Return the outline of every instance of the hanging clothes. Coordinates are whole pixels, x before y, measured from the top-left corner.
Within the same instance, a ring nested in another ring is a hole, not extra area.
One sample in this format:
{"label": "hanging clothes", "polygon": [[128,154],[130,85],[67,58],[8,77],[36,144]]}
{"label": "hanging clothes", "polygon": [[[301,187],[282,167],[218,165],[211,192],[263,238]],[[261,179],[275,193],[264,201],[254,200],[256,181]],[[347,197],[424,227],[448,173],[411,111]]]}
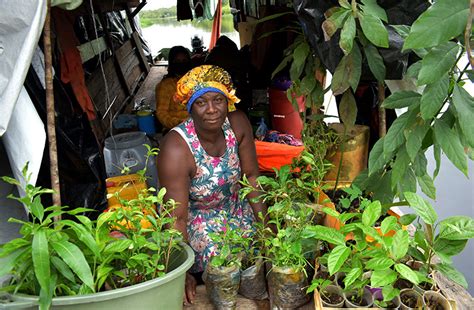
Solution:
{"label": "hanging clothes", "polygon": [[178,0],[177,3],[177,19],[178,21],[185,20],[191,20],[193,19],[193,15],[190,4],[189,0]]}
{"label": "hanging clothes", "polygon": [[72,13],[68,11],[52,8],[52,16],[54,20],[60,54],[61,81],[66,84],[70,83],[71,86],[78,103],[86,114],[90,121],[96,119],[96,113],[86,85],[84,76],[84,72],[82,64],[82,60],[78,48],[79,42],[74,33],[73,25],[76,16]]}
{"label": "hanging clothes", "polygon": [[221,28],[222,20],[222,2],[218,1],[217,7],[214,15],[214,19],[212,29],[210,41],[209,50],[212,50],[216,44],[217,39],[220,37]]}

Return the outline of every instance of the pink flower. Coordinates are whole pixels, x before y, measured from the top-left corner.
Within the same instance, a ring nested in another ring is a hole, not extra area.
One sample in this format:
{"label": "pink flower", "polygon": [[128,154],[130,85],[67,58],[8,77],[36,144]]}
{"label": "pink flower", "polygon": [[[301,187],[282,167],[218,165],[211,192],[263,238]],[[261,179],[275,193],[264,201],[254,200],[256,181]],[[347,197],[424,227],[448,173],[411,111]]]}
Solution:
{"label": "pink flower", "polygon": [[218,166],[221,161],[221,159],[216,157],[215,156],[212,160],[212,164],[214,168]]}
{"label": "pink flower", "polygon": [[196,149],[199,147],[199,141],[195,140],[192,142],[192,146],[195,150]]}
{"label": "pink flower", "polygon": [[227,140],[229,147],[234,147],[236,143],[236,140],[234,136],[233,135],[229,135],[227,138]]}
{"label": "pink flower", "polygon": [[226,182],[225,179],[221,178],[219,178],[218,183],[219,186],[223,186]]}
{"label": "pink flower", "polygon": [[185,126],[186,130],[187,133],[191,135],[194,135],[195,133],[195,128],[193,123],[192,122],[188,122]]}

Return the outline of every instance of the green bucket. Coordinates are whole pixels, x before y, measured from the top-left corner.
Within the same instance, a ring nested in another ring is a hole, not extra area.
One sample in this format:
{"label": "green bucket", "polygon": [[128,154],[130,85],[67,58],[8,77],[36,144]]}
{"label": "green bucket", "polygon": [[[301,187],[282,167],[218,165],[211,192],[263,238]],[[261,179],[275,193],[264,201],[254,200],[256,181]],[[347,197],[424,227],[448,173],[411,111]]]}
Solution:
{"label": "green bucket", "polygon": [[[183,301],[185,277],[186,271],[194,264],[194,254],[192,249],[187,245],[183,243],[181,249],[172,253],[170,257],[170,272],[163,276],[152,280],[131,286],[92,294],[72,296],[65,296],[53,298],[51,309],[58,310],[66,309],[69,310],[89,310],[93,309],[108,310],[161,309],[182,309],[183,305]],[[0,304],[0,309],[38,309],[38,296],[18,295],[10,295],[11,303]]]}

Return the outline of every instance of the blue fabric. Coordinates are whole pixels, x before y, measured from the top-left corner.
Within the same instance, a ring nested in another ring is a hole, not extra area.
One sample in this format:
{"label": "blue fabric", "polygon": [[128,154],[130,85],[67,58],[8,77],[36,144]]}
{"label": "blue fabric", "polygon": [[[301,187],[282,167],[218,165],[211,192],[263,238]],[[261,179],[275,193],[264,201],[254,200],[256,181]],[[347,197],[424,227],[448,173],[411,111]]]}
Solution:
{"label": "blue fabric", "polygon": [[195,92],[188,101],[186,108],[189,114],[190,112],[191,114],[191,108],[194,101],[203,95],[208,92],[216,92],[226,96],[226,94],[222,91],[216,88],[212,87],[204,87]]}

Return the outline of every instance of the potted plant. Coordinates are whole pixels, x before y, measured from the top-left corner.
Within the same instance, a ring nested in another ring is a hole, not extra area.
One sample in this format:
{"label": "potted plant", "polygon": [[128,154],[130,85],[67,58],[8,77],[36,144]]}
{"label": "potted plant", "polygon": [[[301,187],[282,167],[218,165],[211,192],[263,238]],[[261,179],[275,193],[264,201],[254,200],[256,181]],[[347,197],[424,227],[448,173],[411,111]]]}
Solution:
{"label": "potted plant", "polygon": [[[428,283],[432,287],[415,287],[424,296],[429,299],[432,306],[439,302],[439,307],[447,307],[445,300],[437,295],[432,293],[433,280],[430,279],[430,275],[434,272],[440,272],[453,281],[466,288],[467,284],[463,274],[453,267],[452,262],[452,257],[462,252],[469,239],[474,238],[474,220],[466,216],[452,216],[438,222],[438,217],[430,203],[414,193],[409,192],[405,192],[404,195],[410,207],[414,210],[415,214],[408,214],[404,216],[403,220],[406,224],[415,222],[416,231],[408,252],[413,259],[421,262],[419,270],[424,276]],[[436,256],[441,262],[435,264],[433,259]]]}
{"label": "potted plant", "polygon": [[247,245],[249,244],[249,237],[242,231],[233,227],[227,222],[226,225],[222,231],[210,233],[209,235],[215,246],[215,250],[212,254],[203,276],[209,298],[217,308],[235,308],[236,304],[236,298],[240,284],[240,270],[242,258]]}
{"label": "potted plant", "polygon": [[330,277],[327,268],[327,261],[323,258],[318,259],[315,267],[316,271],[315,275],[310,285],[307,290],[307,294],[314,291],[315,297],[315,303],[319,303],[320,300],[323,307],[327,307],[338,308],[342,308],[344,304],[344,300],[343,291],[341,287],[335,284],[334,275]]}
{"label": "potted plant", "polygon": [[[382,306],[389,306],[389,303],[397,303],[399,290],[393,287],[394,283],[400,278],[407,279],[417,285],[422,277],[420,273],[413,271],[403,263],[408,251],[409,235],[393,217],[387,217],[381,221],[381,227],[382,235],[374,228],[374,224],[379,220],[382,214],[382,207],[379,201],[374,201],[366,205],[362,212],[352,212],[342,213],[326,208],[324,210],[341,221],[342,225],[340,230],[323,226],[310,226],[306,228],[305,235],[312,238],[324,240],[335,245],[331,251],[323,256],[327,260],[329,275],[338,274],[336,283],[343,283],[345,292],[346,306],[350,307],[361,306],[370,306],[373,302],[372,295],[369,287],[382,293],[382,299],[378,304]],[[346,236],[350,232],[352,241],[346,242]],[[391,230],[397,231],[392,235],[385,234]]]}
{"label": "potted plant", "polygon": [[[11,197],[23,203],[30,213],[31,221],[27,222],[10,219],[21,224],[20,232],[22,236],[1,246],[0,257],[4,258],[6,262],[0,270],[0,276],[9,275],[9,281],[2,290],[12,293],[9,297],[13,307],[17,303],[29,309],[39,308],[46,309],[58,307],[72,309],[103,308],[126,309],[140,304],[150,309],[163,306],[178,308],[182,306],[185,273],[193,264],[193,252],[188,246],[180,242],[181,238],[179,232],[170,228],[175,220],[169,215],[176,203],[163,200],[166,189],[161,189],[156,196],[153,189],[144,190],[138,198],[123,202],[125,206],[99,215],[96,222],[80,214],[86,211],[92,211],[84,208],[70,210],[62,206],[43,207],[41,196],[53,191],[28,184],[25,188],[25,197]],[[19,181],[3,176],[3,180],[12,184],[19,185]],[[27,166],[23,170],[24,180],[29,181]],[[151,223],[151,227],[146,228],[141,225],[145,219]],[[155,205],[160,205],[160,212],[156,212]],[[57,220],[53,222],[53,217],[62,217]]]}
{"label": "potted plant", "polygon": [[241,195],[245,196],[251,191],[258,190],[262,194],[258,197],[269,205],[268,211],[269,225],[274,227],[274,231],[268,227],[264,229],[264,236],[262,240],[262,246],[264,250],[264,256],[270,266],[268,276],[270,300],[275,307],[297,307],[303,305],[309,300],[305,292],[307,281],[306,269],[307,259],[316,249],[314,243],[306,243],[302,235],[304,227],[315,215],[313,209],[306,206],[308,187],[299,187],[293,177],[289,166],[284,166],[275,171],[276,178],[261,176],[257,179],[257,190],[244,178],[242,184]]}

